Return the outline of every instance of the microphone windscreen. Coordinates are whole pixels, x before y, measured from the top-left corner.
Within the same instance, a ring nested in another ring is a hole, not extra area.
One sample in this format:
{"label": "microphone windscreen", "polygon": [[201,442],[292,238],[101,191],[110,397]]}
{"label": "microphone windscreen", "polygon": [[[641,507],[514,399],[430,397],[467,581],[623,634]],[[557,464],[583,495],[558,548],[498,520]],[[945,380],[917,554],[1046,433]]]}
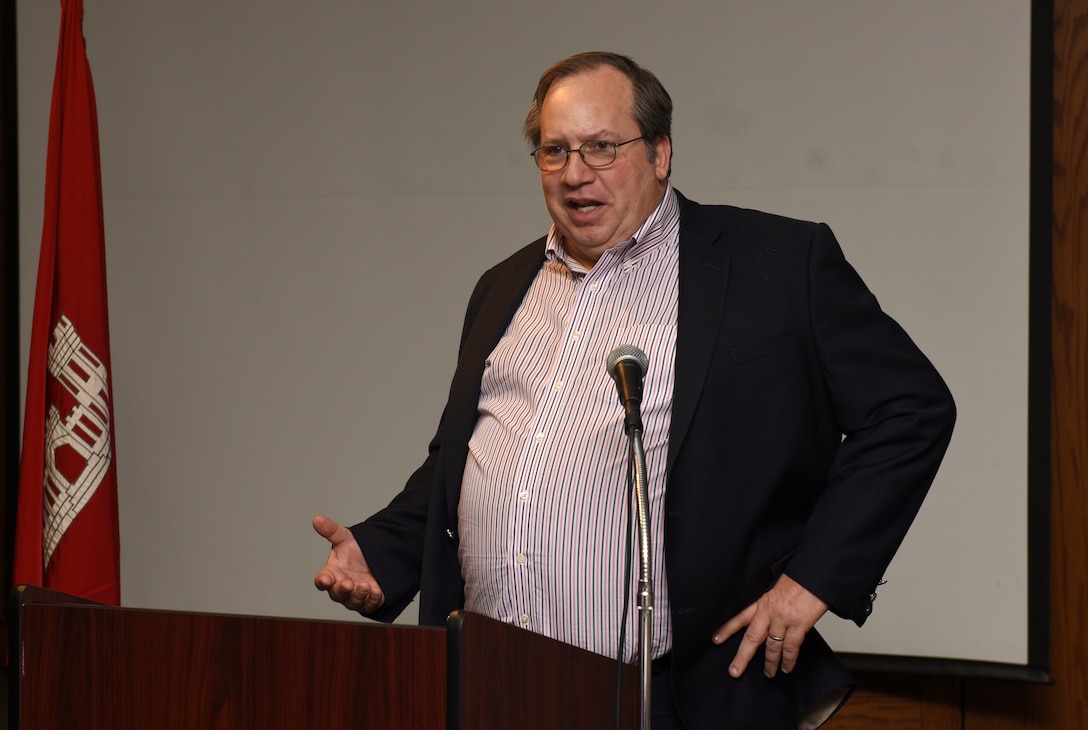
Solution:
{"label": "microphone windscreen", "polygon": [[624,360],[633,360],[639,365],[641,375],[645,375],[648,367],[648,357],[639,347],[629,344],[623,344],[615,347],[609,354],[607,358],[607,371],[614,379],[616,376],[616,369],[618,364]]}

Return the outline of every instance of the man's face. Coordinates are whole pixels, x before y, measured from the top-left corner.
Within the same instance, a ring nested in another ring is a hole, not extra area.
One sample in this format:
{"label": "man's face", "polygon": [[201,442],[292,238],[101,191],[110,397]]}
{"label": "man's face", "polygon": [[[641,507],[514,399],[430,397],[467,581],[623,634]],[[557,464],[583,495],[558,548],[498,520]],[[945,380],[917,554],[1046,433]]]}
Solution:
{"label": "man's face", "polygon": [[[615,162],[603,168],[589,168],[576,151],[571,152],[566,166],[562,171],[541,173],[542,188],[550,216],[563,236],[569,254],[585,266],[592,267],[606,250],[629,239],[660,203],[666,184],[671,156],[671,145],[666,138],[655,143],[656,154],[654,162],[649,162],[645,142],[639,141],[618,148]],[[633,114],[633,91],[631,82],[623,73],[607,65],[597,69],[558,80],[549,89],[541,109],[541,146],[556,145],[575,150],[586,142],[603,141],[619,143],[641,136]]]}

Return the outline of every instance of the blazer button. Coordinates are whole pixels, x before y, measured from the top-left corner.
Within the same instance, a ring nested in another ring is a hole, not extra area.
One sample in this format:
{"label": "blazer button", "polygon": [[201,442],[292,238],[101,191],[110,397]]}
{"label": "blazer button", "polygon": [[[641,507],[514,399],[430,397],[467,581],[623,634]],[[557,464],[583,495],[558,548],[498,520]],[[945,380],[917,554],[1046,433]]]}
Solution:
{"label": "blazer button", "polygon": [[448,528],[446,530],[446,534],[450,541],[455,541],[454,535],[452,531],[452,529]]}

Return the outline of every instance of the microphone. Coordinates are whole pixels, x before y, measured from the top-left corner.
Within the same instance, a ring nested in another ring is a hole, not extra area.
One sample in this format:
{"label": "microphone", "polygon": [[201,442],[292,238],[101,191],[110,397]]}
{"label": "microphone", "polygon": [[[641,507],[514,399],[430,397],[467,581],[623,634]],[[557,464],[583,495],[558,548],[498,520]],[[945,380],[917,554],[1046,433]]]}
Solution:
{"label": "microphone", "polygon": [[607,372],[615,380],[620,400],[625,410],[625,430],[629,433],[636,428],[642,433],[643,427],[640,410],[643,388],[643,380],[649,363],[647,355],[635,345],[626,344],[616,346],[607,356]]}

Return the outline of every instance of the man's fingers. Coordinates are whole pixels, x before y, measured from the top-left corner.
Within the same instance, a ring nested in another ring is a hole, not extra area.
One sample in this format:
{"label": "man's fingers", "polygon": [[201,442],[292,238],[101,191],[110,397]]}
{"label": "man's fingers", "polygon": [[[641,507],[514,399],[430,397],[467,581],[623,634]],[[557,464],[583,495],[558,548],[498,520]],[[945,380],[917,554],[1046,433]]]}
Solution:
{"label": "man's fingers", "polygon": [[329,587],[328,591],[330,598],[338,602],[343,603],[350,598],[354,589],[354,585],[347,580],[334,581]]}
{"label": "man's fingers", "polygon": [[761,619],[757,616],[745,631],[736,654],[729,668],[729,672],[732,677],[737,678],[741,676],[756,653],[765,640],[767,634],[766,621]]}
{"label": "man's fingers", "polygon": [[340,531],[347,531],[343,526],[331,519],[322,515],[318,515],[314,517],[312,524],[317,533],[335,545],[338,542],[342,541],[342,538],[338,538]]}
{"label": "man's fingers", "polygon": [[792,628],[785,634],[785,639],[782,643],[781,660],[781,672],[788,674],[793,670],[799,657],[801,647],[805,638],[805,632],[796,628]]}
{"label": "man's fingers", "polygon": [[754,602],[746,609],[732,618],[716,630],[712,638],[713,643],[721,645],[737,632],[749,625],[756,614],[757,606]]}
{"label": "man's fingers", "polygon": [[735,616],[719,627],[712,637],[712,642],[721,645],[738,632],[747,627],[736,656],[730,666],[729,672],[732,677],[740,677],[765,637],[764,630],[756,620],[757,614],[757,604],[753,603],[743,611]]}
{"label": "man's fingers", "polygon": [[321,590],[329,590],[335,583],[335,577],[330,571],[323,569],[316,574],[314,580],[315,587]]}
{"label": "man's fingers", "polygon": [[786,629],[772,630],[768,631],[764,642],[765,652],[764,674],[769,678],[773,677],[777,672],[782,660],[785,649],[786,637]]}
{"label": "man's fingers", "polygon": [[347,578],[337,580],[329,570],[322,570],[315,578],[315,585],[319,589],[327,592],[331,600],[341,604],[349,609],[365,613],[373,611],[381,607],[384,602],[384,597],[379,587],[374,583],[367,581],[356,582]]}
{"label": "man's fingers", "polygon": [[384,597],[381,592],[373,587],[369,587],[365,595],[362,599],[360,610],[366,613],[373,612],[382,606],[384,602]]}
{"label": "man's fingers", "polygon": [[828,609],[828,605],[784,573],[769,590],[754,604],[719,628],[712,637],[714,644],[721,644],[746,624],[746,629],[735,656],[729,667],[729,674],[735,678],[740,677],[762,645],[764,652],[764,675],[774,677],[778,672],[789,673],[795,668],[807,632]]}
{"label": "man's fingers", "polygon": [[384,605],[384,595],[350,530],[331,519],[318,514],[313,520],[314,530],[331,543],[330,553],[323,568],[315,574],[314,584],[317,589],[327,592],[332,600],[350,609],[365,614],[372,613]]}
{"label": "man's fingers", "polygon": [[369,593],[369,588],[366,584],[360,583],[357,584],[351,580],[346,579],[336,580],[331,582],[326,589],[331,599],[350,608],[355,609],[359,608]]}
{"label": "man's fingers", "polygon": [[354,584],[350,581],[345,580],[336,584],[330,592],[330,597],[335,601],[352,610],[367,613],[375,610],[381,606],[383,602],[382,594],[370,583],[362,583]]}

